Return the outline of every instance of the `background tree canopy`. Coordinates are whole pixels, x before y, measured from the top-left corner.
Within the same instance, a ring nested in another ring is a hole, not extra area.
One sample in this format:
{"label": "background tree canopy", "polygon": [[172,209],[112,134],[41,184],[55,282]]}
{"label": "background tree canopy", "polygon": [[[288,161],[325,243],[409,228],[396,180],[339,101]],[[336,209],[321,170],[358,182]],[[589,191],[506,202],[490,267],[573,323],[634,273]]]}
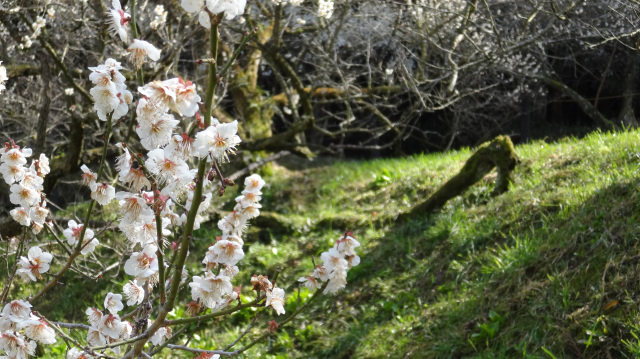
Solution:
{"label": "background tree canopy", "polygon": [[[221,84],[217,95],[220,102],[213,115],[222,121],[240,120],[244,151],[294,151],[309,156],[313,153],[372,156],[434,151],[481,143],[502,132],[527,140],[533,136],[557,135],[566,126],[613,128],[636,125],[633,103],[638,62],[637,35],[638,2],[611,0],[494,1],[490,0],[415,1],[345,0],[335,2],[331,17],[319,16],[318,1],[303,1],[299,7],[283,1],[249,1],[243,21],[232,22],[222,30],[221,65],[229,56],[246,31],[257,31]],[[63,3],[29,0],[0,4],[0,53],[10,77],[0,110],[3,135],[31,145],[36,151],[54,155],[53,171],[48,181],[48,191],[61,178],[78,169],[80,162],[92,162],[101,135],[88,92],[88,67],[126,50],[123,44],[107,34],[109,0],[68,1]],[[185,12],[178,1],[140,1],[135,14],[142,37],[162,49],[162,57],[145,81],[175,76],[196,80],[200,92],[206,79],[206,64],[197,61],[207,46],[208,35],[193,16]],[[129,138],[133,119],[129,119],[116,128],[115,138]],[[135,78],[129,78],[129,87],[135,89]],[[65,89],[74,89],[74,95],[65,95]]]}

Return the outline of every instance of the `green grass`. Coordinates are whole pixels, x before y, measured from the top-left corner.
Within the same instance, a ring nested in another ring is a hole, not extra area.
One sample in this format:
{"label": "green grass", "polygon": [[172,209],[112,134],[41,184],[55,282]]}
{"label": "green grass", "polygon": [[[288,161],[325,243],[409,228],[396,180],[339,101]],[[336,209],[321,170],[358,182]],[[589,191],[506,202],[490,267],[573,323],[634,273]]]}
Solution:
{"label": "green grass", "polygon": [[[242,293],[250,299],[249,277],[253,274],[275,275],[288,296],[287,313],[294,311],[298,303],[296,279],[312,270],[311,258],[328,249],[346,228],[353,231],[362,244],[358,249],[363,262],[349,272],[347,289],[335,296],[323,296],[306,312],[267,341],[250,349],[244,357],[289,358],[619,358],[640,358],[640,312],[636,303],[640,298],[640,247],[636,241],[640,232],[640,204],[638,167],[640,162],[639,132],[610,134],[594,133],[580,139],[565,139],[553,144],[538,142],[515,147],[522,163],[516,168],[514,184],[508,193],[490,198],[495,174],[491,174],[457,198],[450,201],[439,212],[400,225],[393,218],[426,197],[460,169],[471,153],[470,149],[442,154],[370,161],[323,161],[295,171],[275,165],[270,168],[263,201],[263,214],[246,236],[245,259],[238,264],[242,272],[233,283],[246,285]],[[229,320],[191,328],[190,347],[220,349],[236,338],[255,315],[258,319],[255,327],[237,347],[242,347],[266,328],[268,320],[278,319],[272,311],[257,310],[234,314]],[[205,226],[195,234],[193,253],[202,253],[218,232],[214,224]],[[191,354],[172,352],[169,356],[191,358]],[[197,263],[190,267],[192,274],[198,270]],[[304,291],[299,294],[303,301],[309,294]]]}
{"label": "green grass", "polygon": [[393,217],[421,200],[458,171],[471,151],[364,162],[338,162],[294,172],[275,168],[264,207],[286,215],[304,235],[284,234],[278,242],[297,243],[304,257],[322,251],[347,225],[361,240],[362,265],[350,271],[348,288],[336,297],[325,298],[298,323],[285,330],[287,339],[278,339],[254,352],[269,357],[383,358],[388,357],[443,358],[497,358],[636,357],[640,351],[637,301],[640,296],[638,244],[640,198],[638,194],[639,132],[611,134],[594,133],[580,140],[568,139],[552,144],[537,142],[515,148],[522,161],[516,170],[516,182],[509,192],[496,198],[490,197],[494,175],[489,176],[435,214],[403,224],[395,224]]}

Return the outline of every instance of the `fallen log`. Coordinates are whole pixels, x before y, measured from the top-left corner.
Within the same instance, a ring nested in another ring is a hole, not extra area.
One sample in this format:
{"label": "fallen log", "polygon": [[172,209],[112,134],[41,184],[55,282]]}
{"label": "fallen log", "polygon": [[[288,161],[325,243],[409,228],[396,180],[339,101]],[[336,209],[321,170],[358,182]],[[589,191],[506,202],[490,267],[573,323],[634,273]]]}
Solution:
{"label": "fallen log", "polygon": [[513,144],[508,136],[499,136],[494,139],[479,146],[475,152],[466,162],[458,174],[457,174],[449,180],[425,200],[414,206],[407,212],[402,213],[397,217],[400,222],[416,216],[426,214],[442,208],[447,201],[461,194],[467,189],[488,174],[493,168],[497,168],[497,177],[494,189],[491,195],[496,196],[501,194],[507,191],[511,182],[513,182],[513,176],[512,172],[519,160],[514,150]]}

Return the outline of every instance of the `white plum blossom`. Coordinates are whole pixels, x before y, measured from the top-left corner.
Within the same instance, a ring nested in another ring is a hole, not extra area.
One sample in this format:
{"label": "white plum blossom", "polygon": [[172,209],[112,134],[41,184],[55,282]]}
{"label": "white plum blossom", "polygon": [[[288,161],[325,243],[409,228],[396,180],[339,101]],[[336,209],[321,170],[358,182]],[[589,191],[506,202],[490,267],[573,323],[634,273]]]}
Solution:
{"label": "white plum blossom", "polygon": [[[67,240],[68,244],[72,246],[76,244],[80,237],[82,230],[84,226],[83,224],[79,224],[74,220],[70,220],[68,223],[68,227],[63,232],[63,234]],[[93,230],[86,228],[84,235],[83,240],[89,240],[93,238],[94,234]]]}
{"label": "white plum blossom", "polygon": [[334,9],[334,4],[333,0],[319,0],[318,5],[317,15],[318,17],[328,19],[332,17]]}
{"label": "white plum blossom", "polygon": [[189,167],[186,162],[179,158],[172,157],[169,151],[162,149],[155,149],[148,153],[148,158],[146,165],[149,171],[157,176],[160,183],[164,183],[177,181],[186,183],[190,182],[192,177],[189,171]]}
{"label": "white plum blossom", "polygon": [[259,175],[255,174],[252,175],[247,177],[244,182],[245,184],[245,190],[254,192],[256,191],[260,191],[265,184],[265,182]]}
{"label": "white plum blossom", "polygon": [[123,150],[123,153],[117,157],[115,167],[120,176],[121,177],[125,176],[130,171],[133,160],[131,154],[129,150],[124,143],[116,143],[116,147],[117,147]]}
{"label": "white plum blossom", "polygon": [[218,241],[212,246],[208,249],[214,253],[216,258],[215,262],[230,265],[234,265],[240,260],[244,257],[244,253],[242,249],[242,242],[233,241],[224,239]]}
{"label": "white plum blossom", "polygon": [[28,302],[23,300],[15,300],[8,303],[3,307],[2,312],[2,318],[5,318],[17,324],[22,322],[30,318],[29,316],[31,312],[32,305]]}
{"label": "white plum blossom", "polygon": [[182,7],[188,12],[194,14],[198,13],[200,24],[206,28],[210,28],[210,21],[209,16],[204,10],[205,4],[208,11],[214,14],[224,13],[227,20],[232,20],[237,16],[243,14],[246,6],[246,0],[182,0],[181,3]]}
{"label": "white plum blossom", "polygon": [[53,258],[53,257],[50,253],[42,251],[39,247],[31,247],[28,252],[27,257],[21,257],[19,263],[19,267],[16,272],[19,276],[27,281],[36,281],[42,278],[41,274],[47,272],[50,268],[50,264]]}
{"label": "white plum blossom", "polygon": [[37,164],[37,169],[36,174],[37,172],[38,176],[43,177],[50,173],[50,163],[48,158],[47,158],[45,154],[41,153],[37,161],[34,161],[35,164]]}
{"label": "white plum blossom", "polygon": [[91,171],[87,166],[83,164],[81,167],[82,172],[83,170],[82,179],[82,184],[90,187],[91,185],[97,181],[97,174]]}
{"label": "white plum blossom", "polygon": [[302,277],[297,280],[305,287],[311,290],[315,290],[319,288],[320,284],[315,277],[311,276],[307,277]]}
{"label": "white plum blossom", "polygon": [[335,242],[335,247],[339,253],[348,256],[355,255],[355,248],[360,246],[359,242],[351,236],[347,234],[347,235]]}
{"label": "white plum blossom", "polygon": [[159,345],[164,343],[167,339],[171,338],[172,333],[172,329],[169,327],[160,327],[149,340],[155,345]]}
{"label": "white plum blossom", "polygon": [[110,30],[113,36],[117,34],[123,42],[127,42],[127,31],[125,27],[129,22],[131,18],[130,15],[123,10],[120,3],[120,0],[112,0],[112,5],[109,11],[109,18]]}
{"label": "white plum blossom", "polygon": [[107,119],[107,114],[114,111],[120,103],[120,101],[115,83],[110,83],[105,86],[97,86],[90,89],[90,93],[95,101],[94,108],[97,112],[98,116],[101,120],[106,121]]}
{"label": "white plum blossom", "polygon": [[104,206],[108,205],[115,197],[115,188],[107,183],[99,183],[93,182],[90,187],[91,189],[91,198],[100,204]]}
{"label": "white plum blossom", "polygon": [[214,308],[218,302],[226,295],[230,294],[233,289],[230,278],[222,274],[217,276],[213,275],[212,271],[207,271],[205,277],[193,276],[193,281],[188,285],[190,286],[193,300],[200,300],[207,308]]}
{"label": "white plum blossom", "polygon": [[175,112],[186,117],[191,117],[195,115],[198,109],[198,103],[202,100],[196,91],[196,86],[190,81],[185,81],[181,78],[174,78],[162,82],[175,92],[175,99],[173,102],[169,102],[169,107]]}
{"label": "white plum blossom", "polygon": [[15,221],[19,223],[23,226],[28,226],[32,223],[31,222],[30,210],[28,210],[23,207],[18,207],[10,211],[10,214]]}
{"label": "white plum blossom", "polygon": [[156,253],[157,247],[152,244],[148,244],[139,252],[133,252],[130,258],[125,263],[124,269],[126,274],[136,277],[139,281],[144,282],[158,272],[158,261]]}
{"label": "white plum blossom", "polygon": [[192,146],[194,139],[190,138],[186,132],[181,135],[173,135],[172,139],[169,143],[165,148],[168,157],[177,158],[181,159],[185,161],[191,157],[192,153]]}
{"label": "white plum blossom", "polygon": [[224,13],[225,19],[230,20],[234,19],[237,16],[243,14],[246,6],[246,0],[205,0],[205,3],[209,11],[214,14]]}
{"label": "white plum blossom", "polygon": [[56,342],[56,335],[54,330],[43,320],[31,314],[31,317],[19,324],[19,327],[25,329],[25,335],[29,338],[34,340],[42,344],[52,344]]}
{"label": "white plum blossom", "polygon": [[11,203],[24,207],[31,207],[37,204],[40,198],[38,191],[29,186],[25,186],[21,184],[13,184],[10,188],[11,193],[10,198]]}
{"label": "white plum blossom", "polygon": [[168,12],[166,11],[165,10],[163,5],[157,5],[154,9],[154,13],[155,15],[154,20],[150,23],[150,27],[154,30],[157,30],[158,28],[166,23]]}
{"label": "white plum blossom", "polygon": [[5,67],[1,65],[3,63],[0,60],[0,93],[2,93],[2,91],[6,89],[4,83],[8,80],[6,68]]}
{"label": "white plum blossom", "polygon": [[81,252],[82,256],[93,252],[100,243],[99,242],[96,238],[92,238],[94,239],[84,239],[83,242]]}
{"label": "white plum blossom", "polygon": [[94,327],[97,327],[103,315],[103,313],[99,310],[95,308],[90,307],[85,311],[89,324]]}
{"label": "white plum blossom", "polygon": [[148,205],[145,199],[136,193],[124,192],[117,192],[116,197],[119,201],[120,209],[120,213],[122,216],[121,223],[129,224],[138,221],[141,216],[148,217],[153,217],[153,210]]}
{"label": "white plum blossom", "polygon": [[47,215],[48,217],[49,211],[46,207],[46,202],[42,200],[42,203],[31,208],[30,215],[32,221],[41,225],[44,225]]}
{"label": "white plum blossom", "polygon": [[148,42],[143,40],[134,39],[130,46],[126,50],[131,53],[132,60],[138,69],[140,69],[144,63],[146,58],[147,57],[156,63],[160,58],[161,52],[154,46]]}
{"label": "white plum blossom", "polygon": [[91,355],[75,347],[70,349],[67,353],[66,359],[92,359],[95,358]]}
{"label": "white plum blossom", "polygon": [[5,358],[12,359],[26,359],[30,356],[35,355],[35,352],[37,345],[35,341],[27,341],[23,336],[18,333],[12,332],[6,332],[0,336],[0,349],[5,351],[9,355]]}
{"label": "white plum blossom", "polygon": [[0,161],[7,164],[11,166],[18,165],[24,165],[28,162],[26,158],[32,156],[32,150],[28,148],[25,148],[21,150],[16,147],[10,149],[3,152],[1,158],[0,156]]}
{"label": "white plum blossom", "polygon": [[123,289],[125,297],[127,298],[127,305],[130,306],[142,303],[145,295],[145,291],[143,287],[142,287],[137,284],[137,280],[133,280],[124,285]]}
{"label": "white plum blossom", "polygon": [[284,290],[280,288],[276,287],[271,290],[266,292],[266,298],[265,307],[270,306],[276,310],[277,315],[285,314],[284,303]]}
{"label": "white plum blossom", "polygon": [[122,295],[109,292],[105,298],[104,305],[105,309],[109,311],[112,314],[116,314],[121,310],[125,307],[124,306],[122,302]]}
{"label": "white plum blossom", "polygon": [[204,6],[204,0],[181,0],[181,5],[184,9],[186,11],[190,13],[194,13],[198,12],[202,10]]}
{"label": "white plum blossom", "polygon": [[146,176],[141,168],[132,168],[124,175],[120,175],[119,179],[125,186],[129,186],[132,190],[136,191],[140,191],[146,188],[151,190],[151,185],[150,181],[146,177]]}
{"label": "white plum blossom", "polygon": [[150,119],[138,118],[139,125],[136,129],[136,131],[144,148],[148,150],[152,150],[164,145],[168,144],[172,136],[172,132],[179,123],[170,113],[162,113]]}
{"label": "white plum blossom", "polygon": [[18,182],[24,178],[26,172],[26,168],[22,165],[11,165],[7,163],[2,163],[0,166],[0,172],[4,179],[7,184],[13,184],[14,182]]}
{"label": "white plum blossom", "polygon": [[232,121],[234,122],[215,125],[210,126],[197,134],[193,145],[194,151],[201,159],[209,155],[219,161],[228,160],[227,154],[234,152],[235,148],[241,141],[240,137],[237,134],[237,121]]}

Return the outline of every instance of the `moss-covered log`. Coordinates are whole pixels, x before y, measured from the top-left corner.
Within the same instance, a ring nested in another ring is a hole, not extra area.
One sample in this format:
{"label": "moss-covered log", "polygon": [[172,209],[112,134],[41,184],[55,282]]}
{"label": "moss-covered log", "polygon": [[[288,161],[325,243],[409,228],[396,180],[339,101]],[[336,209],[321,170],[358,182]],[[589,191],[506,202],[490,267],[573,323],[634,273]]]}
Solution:
{"label": "moss-covered log", "polygon": [[461,194],[468,188],[477,182],[490,172],[493,168],[497,168],[497,177],[492,196],[498,195],[507,191],[510,184],[513,180],[512,172],[519,160],[514,150],[513,144],[508,136],[499,136],[494,139],[481,145],[471,157],[467,161],[459,173],[449,180],[423,202],[416,205],[409,211],[400,215],[398,219],[403,220],[419,215],[422,215],[439,209],[449,200]]}

